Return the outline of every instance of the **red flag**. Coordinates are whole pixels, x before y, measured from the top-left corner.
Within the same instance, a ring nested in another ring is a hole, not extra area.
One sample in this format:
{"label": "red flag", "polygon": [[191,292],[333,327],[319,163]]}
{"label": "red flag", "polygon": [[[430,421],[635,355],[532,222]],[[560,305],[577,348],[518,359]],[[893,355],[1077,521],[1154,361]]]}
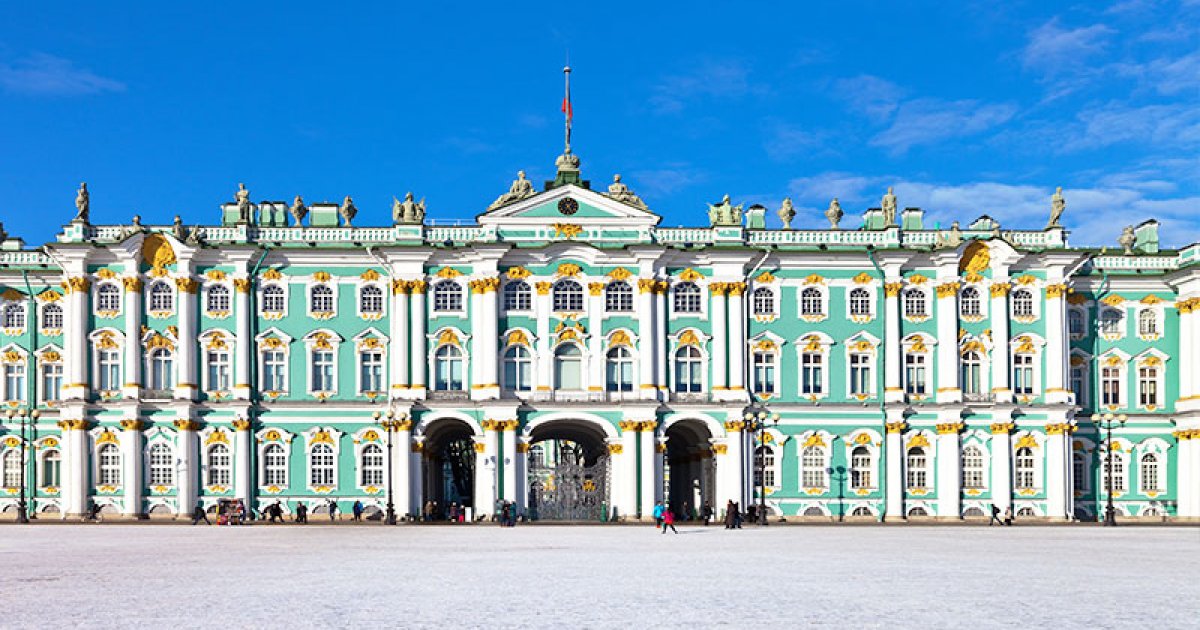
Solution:
{"label": "red flag", "polygon": [[562,105],[561,110],[566,116],[567,120],[571,120],[573,118],[573,114],[572,107],[569,96],[565,96]]}

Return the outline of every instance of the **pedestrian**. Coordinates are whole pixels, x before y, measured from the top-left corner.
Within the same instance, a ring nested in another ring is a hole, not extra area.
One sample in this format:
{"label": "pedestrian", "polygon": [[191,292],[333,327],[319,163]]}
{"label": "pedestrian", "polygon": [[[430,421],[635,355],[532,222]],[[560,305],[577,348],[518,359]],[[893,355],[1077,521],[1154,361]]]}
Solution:
{"label": "pedestrian", "polygon": [[653,515],[656,524],[656,528],[661,527],[663,522],[664,506],[662,502],[657,502],[654,507],[653,511]]}
{"label": "pedestrian", "polygon": [[87,514],[84,518],[85,522],[89,520],[95,522],[101,522],[101,506],[98,504],[93,502]]}
{"label": "pedestrian", "polygon": [[331,498],[328,502],[328,512],[331,523],[336,521],[338,509],[337,503],[333,500]]}
{"label": "pedestrian", "polygon": [[727,503],[724,519],[725,529],[734,529],[735,513],[735,506],[733,501],[729,500]]}
{"label": "pedestrian", "polygon": [[433,504],[431,500],[427,500],[424,506],[423,511],[423,520],[427,522],[432,520],[433,510]]}
{"label": "pedestrian", "polygon": [[1004,515],[1004,526],[1011,526],[1013,521],[1013,513],[1011,505],[1005,508]]}
{"label": "pedestrian", "polygon": [[308,508],[303,502],[299,502],[296,509],[296,515],[295,519],[297,523],[307,524],[307,520]]}
{"label": "pedestrian", "polygon": [[210,525],[212,524],[208,519],[205,511],[201,503],[197,502],[192,517],[192,525],[196,525],[200,520],[204,520],[206,524]]}
{"label": "pedestrian", "polygon": [[704,525],[707,527],[710,523],[713,516],[713,509],[710,501],[706,500],[702,508],[701,513]]}
{"label": "pedestrian", "polygon": [[272,523],[278,522],[283,523],[283,519],[281,503],[278,499],[273,505],[269,507],[270,517],[269,522]]}
{"label": "pedestrian", "polygon": [[991,516],[988,523],[989,527],[992,526],[993,522],[999,525],[1003,524],[999,517],[1000,513],[1000,509],[993,503],[991,506]]}
{"label": "pedestrian", "polygon": [[459,508],[456,502],[452,502],[452,503],[449,509],[449,518],[452,523],[458,522]]}
{"label": "pedestrian", "polygon": [[362,517],[364,510],[364,506],[360,500],[356,500],[353,505],[352,508],[353,517],[352,520],[358,522],[362,522]]}
{"label": "pedestrian", "polygon": [[743,516],[740,510],[740,506],[738,502],[733,502],[734,526],[735,529],[741,529],[743,521]]}
{"label": "pedestrian", "polygon": [[675,514],[669,508],[664,510],[663,515],[662,533],[665,534],[668,527],[676,534],[679,534],[674,524],[675,520]]}

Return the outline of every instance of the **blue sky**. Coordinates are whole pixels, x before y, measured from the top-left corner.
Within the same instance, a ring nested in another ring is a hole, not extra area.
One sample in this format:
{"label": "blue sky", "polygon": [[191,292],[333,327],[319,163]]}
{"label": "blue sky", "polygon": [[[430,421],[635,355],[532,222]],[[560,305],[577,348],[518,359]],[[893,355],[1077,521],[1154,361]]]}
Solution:
{"label": "blue sky", "polygon": [[537,182],[550,177],[562,143],[561,70],[568,49],[573,69],[574,147],[596,189],[617,173],[671,225],[704,225],[706,204],[728,193],[735,201],[776,207],[788,195],[801,210],[796,226],[824,227],[821,212],[836,195],[849,216],[857,216],[894,184],[902,206],[924,207],[929,225],[991,214],[1008,227],[1041,228],[1054,186],[1063,185],[1068,202],[1066,220],[1076,245],[1113,245],[1121,226],[1156,216],[1163,224],[1164,244],[1178,246],[1200,240],[1200,0],[1134,0],[1112,4],[1032,2],[908,3],[692,3],[684,10],[646,3],[454,4],[452,9],[335,3],[205,3],[193,9],[170,3],[6,3],[0,7],[0,222],[33,245],[45,242],[72,216],[77,183],[90,183],[93,222],[167,222],[177,213],[188,223],[212,223],[242,181],[257,200],[335,201],[352,194],[363,224],[387,224],[391,198],[410,191],[427,198],[431,218],[470,220],[506,189],[519,168]]}

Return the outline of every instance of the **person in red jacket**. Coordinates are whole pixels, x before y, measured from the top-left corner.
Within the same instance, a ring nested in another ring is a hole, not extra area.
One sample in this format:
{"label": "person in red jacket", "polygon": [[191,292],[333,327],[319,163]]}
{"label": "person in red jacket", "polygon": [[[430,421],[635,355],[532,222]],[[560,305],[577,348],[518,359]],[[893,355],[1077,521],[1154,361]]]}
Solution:
{"label": "person in red jacket", "polygon": [[669,505],[664,505],[664,508],[662,518],[663,525],[662,526],[662,532],[664,535],[668,527],[675,533],[678,534],[678,532],[674,525],[675,517],[674,513]]}

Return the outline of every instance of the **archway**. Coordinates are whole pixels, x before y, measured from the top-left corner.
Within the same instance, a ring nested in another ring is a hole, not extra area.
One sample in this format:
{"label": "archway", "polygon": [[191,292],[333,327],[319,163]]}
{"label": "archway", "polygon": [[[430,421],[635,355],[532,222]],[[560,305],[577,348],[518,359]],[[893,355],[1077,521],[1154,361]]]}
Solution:
{"label": "archway", "polygon": [[710,430],[703,421],[696,419],[683,419],[670,424],[666,430],[666,453],[664,471],[664,482],[666,490],[666,500],[677,516],[683,519],[700,518],[706,502],[717,515],[722,507],[715,504],[715,464],[711,454],[710,440],[712,436]]}
{"label": "archway", "polygon": [[[463,507],[473,506],[475,467],[475,443],[473,439],[474,432],[468,422],[455,418],[441,418],[431,422],[424,432],[425,437],[422,464],[422,493],[427,505],[433,505],[432,519],[441,520],[448,514],[449,506],[453,504]],[[422,519],[426,516],[422,506]]]}
{"label": "archway", "polygon": [[606,521],[611,513],[609,491],[611,484],[611,473],[605,431],[593,422],[579,419],[563,418],[536,424],[529,433],[531,445],[528,454],[528,517],[533,520],[579,521]]}

